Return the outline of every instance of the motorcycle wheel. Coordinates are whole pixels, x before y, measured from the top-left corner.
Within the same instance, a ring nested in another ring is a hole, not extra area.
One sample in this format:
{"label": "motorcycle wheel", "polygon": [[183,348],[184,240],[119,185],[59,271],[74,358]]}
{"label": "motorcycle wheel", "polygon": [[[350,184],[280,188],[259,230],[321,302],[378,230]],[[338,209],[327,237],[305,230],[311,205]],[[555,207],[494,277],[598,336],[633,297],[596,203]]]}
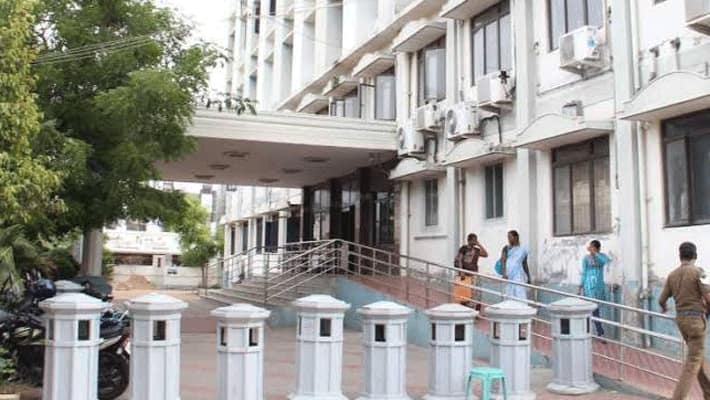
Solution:
{"label": "motorcycle wheel", "polygon": [[99,400],[112,400],[118,398],[126,389],[129,383],[129,364],[127,359],[120,355],[112,352],[103,351],[99,353],[98,390],[98,396]]}

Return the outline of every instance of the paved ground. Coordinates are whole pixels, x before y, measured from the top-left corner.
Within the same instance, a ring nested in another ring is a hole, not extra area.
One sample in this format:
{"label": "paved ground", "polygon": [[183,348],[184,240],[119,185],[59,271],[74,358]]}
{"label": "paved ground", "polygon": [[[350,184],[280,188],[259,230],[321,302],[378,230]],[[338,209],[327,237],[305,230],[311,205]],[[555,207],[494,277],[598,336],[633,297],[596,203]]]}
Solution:
{"label": "paved ground", "polygon": [[[222,305],[211,301],[202,299],[191,293],[171,291],[169,294],[187,301],[190,305],[183,317],[183,338],[181,366],[181,400],[199,400],[216,399],[216,359],[214,321],[209,315],[209,311]],[[295,333],[293,329],[287,328],[272,329],[266,328],[265,378],[264,387],[266,400],[282,400],[293,390],[295,379]],[[343,391],[348,398],[355,399],[359,394],[362,381],[360,332],[347,331],[345,337],[343,375]],[[411,345],[408,350],[407,389],[410,396],[415,399],[421,398],[427,392],[427,349]],[[533,369],[532,374],[532,385],[539,399],[566,399],[570,397],[553,395],[545,391],[545,386],[551,379],[552,371],[545,369]],[[574,397],[581,400],[594,399],[618,400],[643,398],[606,391],[600,391],[592,395]],[[116,292],[117,301],[137,296],[146,291]],[[22,399],[37,399],[37,391]],[[127,400],[131,398],[127,392],[120,400]]]}

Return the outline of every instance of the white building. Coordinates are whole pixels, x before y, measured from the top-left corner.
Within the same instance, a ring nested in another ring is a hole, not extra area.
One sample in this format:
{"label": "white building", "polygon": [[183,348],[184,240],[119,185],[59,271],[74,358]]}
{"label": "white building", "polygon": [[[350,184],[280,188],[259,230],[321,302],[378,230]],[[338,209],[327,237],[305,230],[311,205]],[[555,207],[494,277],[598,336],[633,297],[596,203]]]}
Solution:
{"label": "white building", "polygon": [[[494,256],[505,243],[507,230],[516,229],[529,250],[533,280],[545,285],[578,285],[581,259],[588,241],[596,237],[613,259],[610,281],[620,284],[626,303],[638,304],[639,295],[656,287],[677,263],[676,247],[686,239],[698,243],[702,263],[710,260],[710,81],[710,5],[704,0],[314,0],[235,0],[229,36],[233,62],[228,72],[227,92],[257,99],[258,115],[239,117],[226,113],[198,111],[191,134],[198,138],[199,150],[181,162],[161,166],[167,179],[225,183],[263,188],[237,188],[231,206],[226,254],[265,244],[269,228],[269,243],[338,237],[377,246],[440,263],[450,264],[466,233],[475,231]],[[484,272],[491,271],[495,256],[482,262]]]}

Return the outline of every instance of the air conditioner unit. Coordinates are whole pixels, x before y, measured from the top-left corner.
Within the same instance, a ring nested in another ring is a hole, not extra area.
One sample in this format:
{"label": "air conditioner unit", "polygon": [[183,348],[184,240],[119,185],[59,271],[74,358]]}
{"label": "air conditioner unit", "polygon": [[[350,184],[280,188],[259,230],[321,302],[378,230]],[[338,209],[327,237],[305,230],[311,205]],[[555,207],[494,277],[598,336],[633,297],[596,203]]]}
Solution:
{"label": "air conditioner unit", "polygon": [[685,0],[686,19],[687,27],[707,35],[710,35],[710,1],[706,0]]}
{"label": "air conditioner unit", "polygon": [[454,141],[458,141],[470,137],[480,135],[479,124],[479,112],[476,106],[471,102],[460,102],[455,104],[447,110],[445,118],[445,130],[447,139]]}
{"label": "air conditioner unit", "polygon": [[592,70],[598,70],[606,67],[607,63],[604,56],[603,45],[600,40],[600,36],[599,28],[591,26],[583,26],[560,37],[560,68],[575,73],[583,73]]}
{"label": "air conditioner unit", "polygon": [[429,103],[416,109],[415,123],[414,128],[418,131],[423,131],[436,132],[441,126],[441,121],[442,117],[440,108],[437,103]]}
{"label": "air conditioner unit", "polygon": [[399,127],[397,132],[398,136],[398,156],[403,157],[410,156],[419,157],[423,157],[425,152],[425,145],[424,136],[413,127],[413,120],[407,120]]}
{"label": "air conditioner unit", "polygon": [[513,78],[509,75],[507,71],[500,71],[494,73],[488,74],[477,80],[476,87],[478,106],[486,110],[495,111],[502,109],[511,109],[513,98],[512,94],[513,84]]}

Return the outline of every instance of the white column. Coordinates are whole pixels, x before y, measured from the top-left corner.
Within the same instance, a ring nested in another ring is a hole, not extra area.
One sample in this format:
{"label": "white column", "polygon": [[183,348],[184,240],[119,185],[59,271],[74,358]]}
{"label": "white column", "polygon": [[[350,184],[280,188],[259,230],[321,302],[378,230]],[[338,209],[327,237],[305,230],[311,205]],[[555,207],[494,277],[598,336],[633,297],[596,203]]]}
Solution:
{"label": "white column", "polygon": [[297,334],[297,357],[296,361],[297,375],[297,384],[296,391],[288,396],[290,400],[346,400],[341,388],[342,376],[343,341],[343,319],[345,310],[349,309],[350,305],[327,295],[312,295],[297,300],[292,303],[298,313]]}
{"label": "white column", "polygon": [[[487,307],[485,313],[491,322],[490,340],[491,344],[490,362],[491,366],[502,369],[505,375],[508,400],[532,400],[536,398],[535,393],[530,390],[531,346],[532,333],[531,326],[531,319],[538,311],[522,302],[512,300],[506,301]],[[502,393],[498,393],[498,398],[502,398]]]}
{"label": "white column", "polygon": [[577,395],[595,392],[600,386],[593,380],[593,360],[592,353],[591,314],[597,308],[596,304],[576,298],[567,298],[550,304],[548,310],[551,316],[552,329],[553,371],[554,375],[553,380],[547,387],[548,391],[559,394],[572,395]]}
{"label": "white column", "polygon": [[278,241],[277,243],[280,250],[279,251],[283,251],[285,244],[286,246],[287,238],[288,228],[287,224],[290,213],[289,211],[279,211],[278,216]]}
{"label": "white column", "polygon": [[431,324],[429,364],[429,389],[423,400],[465,400],[467,373],[472,366],[473,356],[473,320],[478,313],[473,309],[457,304],[445,304],[425,311]]}
{"label": "white column", "polygon": [[42,400],[97,400],[98,376],[98,357],[100,340],[100,312],[107,307],[106,303],[81,293],[64,293],[41,302],[39,306],[45,312],[46,326],[46,340],[43,377]]}
{"label": "white column", "polygon": [[263,400],[264,321],[271,314],[267,310],[247,304],[234,304],[234,305],[218,308],[212,311],[211,315],[217,318],[217,400]]}
{"label": "white column", "polygon": [[153,293],[130,300],[128,307],[132,317],[131,326],[131,364],[130,368],[131,400],[179,400],[180,376],[180,325],[181,313],[188,306],[185,302],[166,295]]}
{"label": "white column", "polygon": [[357,400],[409,400],[406,390],[407,342],[407,319],[413,310],[392,302],[382,301],[367,305],[359,309],[358,313],[362,319],[363,333],[362,343],[364,352],[363,357],[363,393]]}

